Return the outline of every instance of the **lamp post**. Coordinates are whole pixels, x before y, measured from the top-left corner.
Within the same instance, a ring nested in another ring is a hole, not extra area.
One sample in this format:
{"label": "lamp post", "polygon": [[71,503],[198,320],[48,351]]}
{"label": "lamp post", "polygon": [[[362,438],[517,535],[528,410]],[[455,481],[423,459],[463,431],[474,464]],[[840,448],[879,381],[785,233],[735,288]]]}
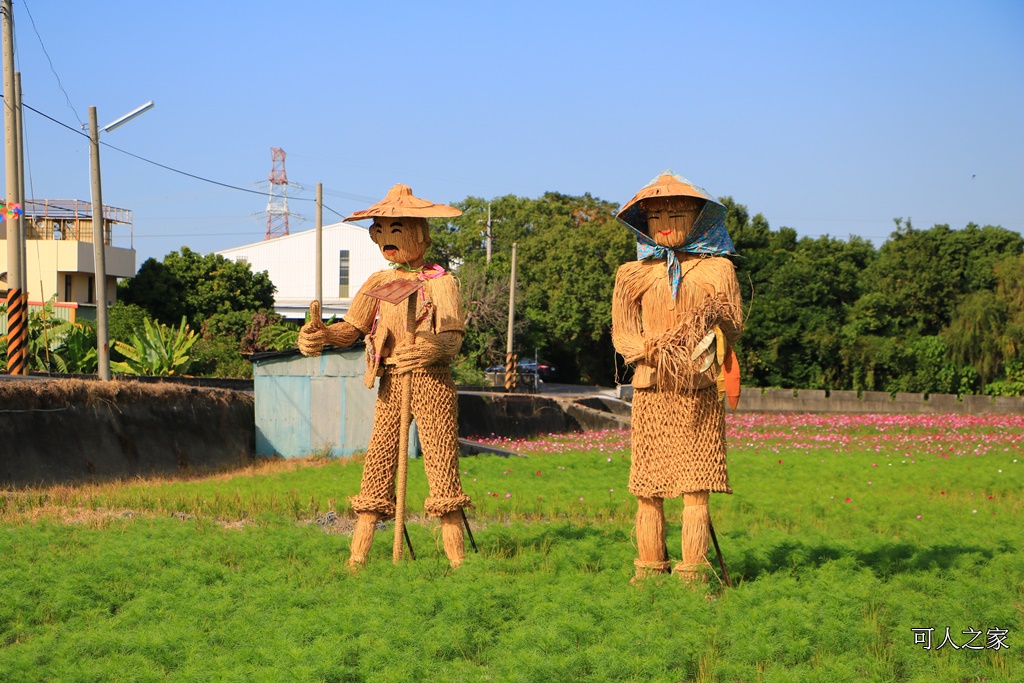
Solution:
{"label": "lamp post", "polygon": [[112,130],[154,107],[154,102],[150,101],[99,129],[98,129],[96,106],[89,106],[89,126],[91,146],[92,211],[94,255],[94,284],[96,301],[98,377],[102,380],[110,380],[109,336],[107,315],[105,251],[105,227],[103,217],[99,146],[99,133]]}

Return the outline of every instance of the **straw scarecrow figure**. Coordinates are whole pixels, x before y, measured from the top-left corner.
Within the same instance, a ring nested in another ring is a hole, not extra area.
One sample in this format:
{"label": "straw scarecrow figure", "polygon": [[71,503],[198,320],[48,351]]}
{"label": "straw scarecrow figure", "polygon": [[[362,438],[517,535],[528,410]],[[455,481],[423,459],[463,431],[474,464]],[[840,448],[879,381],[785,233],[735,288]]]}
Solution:
{"label": "straw scarecrow figure", "polygon": [[406,185],[395,184],[384,199],[365,210],[354,213],[343,220],[373,219],[369,234],[393,268],[374,273],[359,290],[342,322],[327,326],[322,322],[318,302],[311,304],[311,320],[300,330],[299,347],[304,355],[318,355],[325,344],[346,348],[365,335],[367,355],[366,387],[372,388],[376,378],[380,378],[371,438],[366,455],[360,490],[350,501],[358,516],[353,536],[349,565],[356,569],[366,563],[377,523],[396,516],[395,560],[401,556],[400,521],[404,521],[404,508],[396,514],[396,492],[399,504],[404,505],[404,467],[407,458],[399,443],[407,439],[410,415],[417,421],[430,493],[424,504],[428,514],[440,518],[444,549],[452,567],[458,567],[464,559],[463,508],[473,506],[461,486],[458,467],[457,394],[449,369],[461,346],[465,320],[457,281],[440,266],[425,264],[424,255],[431,242],[426,218],[460,216],[459,209],[417,198]]}
{"label": "straw scarecrow figure", "polygon": [[702,189],[667,170],[638,192],[621,210],[617,217],[636,234],[639,260],[623,264],[617,272],[612,309],[614,347],[634,369],[632,460],[628,490],[638,497],[636,580],[670,568],[665,537],[663,499],[683,496],[682,561],[673,569],[686,582],[706,580],[710,524],[708,508],[709,492],[732,493],[727,477],[723,397],[727,389],[731,406],[739,399],[739,373],[732,347],[742,331],[741,301],[733,264],[723,255],[736,253],[725,228],[726,209]]}

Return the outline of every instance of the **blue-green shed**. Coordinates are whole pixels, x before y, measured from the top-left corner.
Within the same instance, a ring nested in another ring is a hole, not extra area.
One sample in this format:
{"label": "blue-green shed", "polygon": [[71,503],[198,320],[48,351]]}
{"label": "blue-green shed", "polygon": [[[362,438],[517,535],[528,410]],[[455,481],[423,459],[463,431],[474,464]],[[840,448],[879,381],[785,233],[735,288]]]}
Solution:
{"label": "blue-green shed", "polygon": [[253,355],[256,435],[256,454],[263,456],[301,457],[316,454],[335,456],[348,456],[367,449],[372,429],[376,390],[364,386],[365,346],[359,344],[349,349],[327,349],[318,357],[303,357],[297,350]]}

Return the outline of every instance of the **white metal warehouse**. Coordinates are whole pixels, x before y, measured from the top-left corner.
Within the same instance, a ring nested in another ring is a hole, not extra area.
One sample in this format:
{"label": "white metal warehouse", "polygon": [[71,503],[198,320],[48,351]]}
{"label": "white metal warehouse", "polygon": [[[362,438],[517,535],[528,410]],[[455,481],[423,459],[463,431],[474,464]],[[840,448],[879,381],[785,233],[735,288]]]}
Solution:
{"label": "white metal warehouse", "polygon": [[[216,252],[233,261],[249,263],[254,272],[266,271],[277,290],[275,297],[275,311],[287,319],[302,321],[310,303],[315,297],[315,230],[309,230]],[[366,228],[355,224],[338,223],[323,227],[322,285],[323,295],[322,309],[325,318],[335,315],[340,316],[347,312],[352,297],[372,273],[387,267],[388,263],[369,236]]]}

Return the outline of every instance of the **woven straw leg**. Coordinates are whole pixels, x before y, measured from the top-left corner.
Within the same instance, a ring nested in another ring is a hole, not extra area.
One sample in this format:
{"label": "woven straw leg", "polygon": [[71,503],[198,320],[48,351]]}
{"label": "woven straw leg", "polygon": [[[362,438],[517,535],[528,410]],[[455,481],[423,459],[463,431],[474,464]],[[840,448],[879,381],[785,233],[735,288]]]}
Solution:
{"label": "woven straw leg", "polygon": [[401,395],[398,379],[388,373],[382,378],[375,407],[373,428],[364,463],[359,494],[350,499],[354,512],[377,512],[382,513],[384,519],[390,519],[395,513],[395,482],[398,463],[398,446],[401,417]]}
{"label": "woven straw leg", "polygon": [[709,545],[709,525],[710,519],[708,507],[709,491],[684,494],[684,505],[682,529],[682,545],[683,559],[674,569],[686,583],[706,582],[710,567],[707,557]]}
{"label": "woven straw leg", "polygon": [[357,569],[365,565],[373,540],[377,522],[381,519],[382,515],[375,512],[363,512],[358,514],[353,534],[350,557],[348,563],[353,569]]}
{"label": "woven straw leg", "polygon": [[462,563],[465,556],[465,549],[461,510],[445,513],[441,518],[442,539],[445,552],[452,568],[458,568]]}
{"label": "woven straw leg", "polygon": [[428,515],[439,517],[467,506],[471,506],[469,497],[464,493],[459,476],[459,455],[457,393],[448,367],[433,367],[414,373],[416,388],[413,393],[412,412],[419,426],[419,434],[423,449],[423,462],[429,486],[429,496],[424,503]]}
{"label": "woven straw leg", "polygon": [[636,572],[632,580],[633,584],[653,574],[664,573],[668,571],[670,564],[665,554],[665,524],[662,498],[638,497],[638,509],[636,519],[636,532],[638,552],[638,557],[634,562]]}

